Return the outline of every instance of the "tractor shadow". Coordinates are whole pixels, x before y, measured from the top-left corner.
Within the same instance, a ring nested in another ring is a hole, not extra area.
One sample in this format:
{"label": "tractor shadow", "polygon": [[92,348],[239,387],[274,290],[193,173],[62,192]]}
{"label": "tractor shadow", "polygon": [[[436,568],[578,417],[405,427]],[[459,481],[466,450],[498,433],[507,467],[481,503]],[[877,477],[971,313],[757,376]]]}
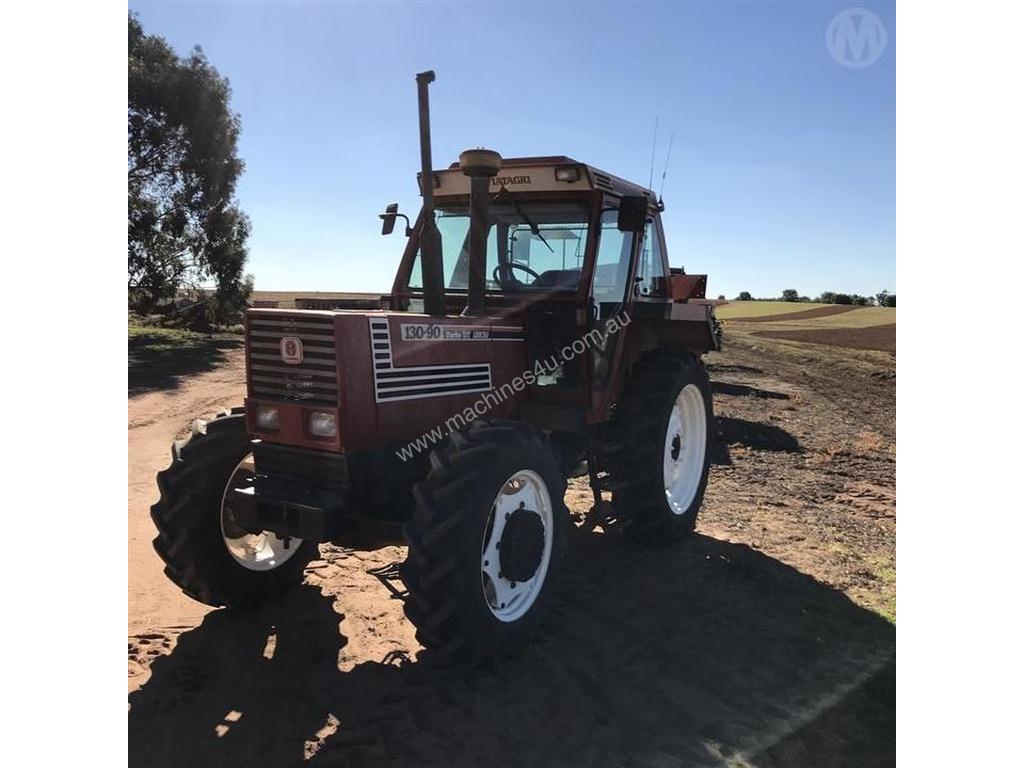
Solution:
{"label": "tractor shadow", "polygon": [[160,334],[143,332],[131,335],[128,342],[128,396],[131,397],[149,392],[176,389],[185,377],[209,371],[227,362],[227,352],[243,348],[242,336],[214,335],[174,340]]}
{"label": "tractor shadow", "polygon": [[789,394],[768,390],[747,385],[716,381],[711,381],[710,386],[713,394],[730,396],[753,397],[764,399],[789,400],[790,396]]}
{"label": "tractor shadow", "polygon": [[733,463],[729,449],[730,445],[741,445],[754,450],[789,453],[803,453],[803,449],[798,439],[792,434],[779,426],[758,421],[730,417],[718,416],[716,420],[717,424],[717,435],[711,447],[711,462],[717,465],[727,466]]}
{"label": "tractor shadow", "polygon": [[[152,662],[150,681],[129,697],[129,749],[132,766],[341,765],[547,766],[632,765],[884,766],[895,763],[895,628],[881,617],[857,606],[841,593],[749,547],[695,535],[685,545],[641,548],[615,536],[573,530],[563,581],[539,633],[520,657],[484,671],[447,670],[433,665],[429,653],[412,648],[340,672],[337,653],[348,643],[334,599],[307,585],[253,614],[215,610],[196,628],[180,635],[173,652]],[[382,610],[401,610],[382,589]]]}

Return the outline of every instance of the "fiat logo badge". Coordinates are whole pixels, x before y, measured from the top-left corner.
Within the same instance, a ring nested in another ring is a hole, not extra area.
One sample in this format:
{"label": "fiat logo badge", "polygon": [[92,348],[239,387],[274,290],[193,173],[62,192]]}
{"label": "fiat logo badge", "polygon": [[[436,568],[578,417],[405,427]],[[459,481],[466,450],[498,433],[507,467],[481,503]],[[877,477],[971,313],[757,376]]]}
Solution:
{"label": "fiat logo badge", "polygon": [[295,365],[303,363],[303,346],[300,338],[289,336],[281,338],[280,345],[280,357],[285,364]]}

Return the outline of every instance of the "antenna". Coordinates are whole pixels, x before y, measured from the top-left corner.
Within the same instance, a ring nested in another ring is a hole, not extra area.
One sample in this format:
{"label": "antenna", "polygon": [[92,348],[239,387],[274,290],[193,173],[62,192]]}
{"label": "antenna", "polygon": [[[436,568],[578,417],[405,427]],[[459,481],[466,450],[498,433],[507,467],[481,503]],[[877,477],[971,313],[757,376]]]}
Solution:
{"label": "antenna", "polygon": [[658,123],[659,118],[656,115],[654,127],[654,134],[652,142],[651,160],[649,182],[648,189],[651,189],[653,182],[655,155],[656,143],[657,139]]}
{"label": "antenna", "polygon": [[661,183],[658,196],[659,200],[661,199],[665,183],[665,180],[669,163],[674,137],[674,131],[670,136],[670,140],[668,145],[668,149],[661,179]]}

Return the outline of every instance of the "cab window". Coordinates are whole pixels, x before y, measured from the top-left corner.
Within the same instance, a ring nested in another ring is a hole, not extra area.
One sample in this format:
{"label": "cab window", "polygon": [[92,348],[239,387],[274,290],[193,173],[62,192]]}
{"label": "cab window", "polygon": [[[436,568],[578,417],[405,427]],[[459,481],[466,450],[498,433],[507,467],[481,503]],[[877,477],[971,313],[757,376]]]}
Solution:
{"label": "cab window", "polygon": [[[513,292],[537,290],[576,290],[579,281],[588,233],[589,208],[584,203],[517,201],[493,203],[489,206],[485,282],[487,292]],[[441,238],[445,288],[456,292],[468,287],[470,218],[467,206],[438,205],[434,215]],[[408,286],[415,291],[422,288],[420,254],[416,254]]]}
{"label": "cab window", "polygon": [[600,238],[597,252],[592,290],[593,299],[599,304],[616,306],[622,303],[625,293],[632,247],[633,234],[619,231],[617,226],[618,216],[617,209],[602,212]]}
{"label": "cab window", "polygon": [[622,310],[625,301],[635,234],[621,231],[617,227],[618,209],[612,209],[602,212],[600,236],[596,258],[591,294],[591,308],[593,327],[602,331],[602,342],[593,346],[590,351],[593,384],[599,388],[607,387],[618,336],[607,334],[608,323]]}
{"label": "cab window", "polygon": [[644,296],[665,296],[665,279],[663,250],[661,246],[660,234],[652,218],[647,223],[637,268],[637,283],[639,295]]}

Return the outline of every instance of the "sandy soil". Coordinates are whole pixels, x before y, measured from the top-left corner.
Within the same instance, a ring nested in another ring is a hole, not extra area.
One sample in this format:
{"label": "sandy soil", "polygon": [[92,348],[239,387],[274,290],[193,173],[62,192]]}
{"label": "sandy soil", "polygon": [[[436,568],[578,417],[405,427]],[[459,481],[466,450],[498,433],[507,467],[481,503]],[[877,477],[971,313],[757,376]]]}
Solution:
{"label": "sandy soil", "polygon": [[149,506],[159,498],[154,476],[170,462],[170,446],[176,435],[187,429],[194,418],[213,415],[233,405],[240,404],[244,396],[244,357],[240,347],[225,353],[223,366],[194,376],[158,378],[161,389],[147,391],[136,383],[136,378],[143,378],[149,388],[155,386],[151,377],[130,377],[130,386],[142,393],[128,398],[129,483],[129,633],[145,632],[154,626],[189,627],[200,621],[207,611],[206,607],[187,598],[162,575],[162,563],[152,549],[151,542],[155,535],[155,529],[149,516]]}
{"label": "sandy soil", "polygon": [[[129,399],[130,486],[129,491],[129,750],[133,766],[273,765],[638,766],[879,766],[895,762],[895,628],[879,615],[895,612],[895,360],[887,353],[839,350],[730,332],[727,352],[708,356],[720,425],[715,460],[697,535],[681,547],[641,548],[611,534],[575,532],[556,608],[524,655],[495,669],[467,673],[435,668],[403,618],[394,567],[405,555],[399,546],[363,554],[325,545],[301,588],[254,614],[212,611],[183,597],[165,579],[148,542],[154,534],[147,510],[157,494],[152,476],[168,461],[168,445],[193,417],[240,402],[243,389],[240,353],[228,351],[225,365]],[[574,480],[566,500],[576,514],[590,506],[585,484]]]}

